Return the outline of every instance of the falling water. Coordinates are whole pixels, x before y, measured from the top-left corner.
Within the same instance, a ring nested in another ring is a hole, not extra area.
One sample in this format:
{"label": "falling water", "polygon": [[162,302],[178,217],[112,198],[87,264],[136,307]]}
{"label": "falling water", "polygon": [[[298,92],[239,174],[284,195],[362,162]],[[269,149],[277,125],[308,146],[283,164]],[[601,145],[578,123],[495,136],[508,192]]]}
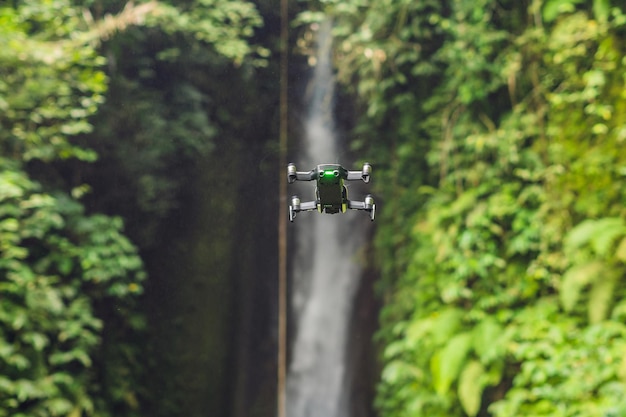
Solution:
{"label": "falling water", "polygon": [[[350,417],[349,407],[350,387],[346,364],[346,350],[352,306],[360,275],[360,267],[355,261],[355,253],[363,243],[365,225],[370,221],[362,212],[350,212],[332,215],[313,212],[299,214],[294,224],[297,243],[296,261],[293,270],[293,299],[295,337],[287,380],[287,416],[292,417]],[[337,160],[340,151],[333,116],[334,79],[332,69],[330,45],[330,23],[320,25],[318,33],[318,56],[309,90],[309,112],[305,125],[305,138],[302,151],[306,148],[305,156],[298,161],[299,170],[309,170],[321,163],[346,162]],[[314,199],[314,183],[306,183],[300,194],[303,201]]]}

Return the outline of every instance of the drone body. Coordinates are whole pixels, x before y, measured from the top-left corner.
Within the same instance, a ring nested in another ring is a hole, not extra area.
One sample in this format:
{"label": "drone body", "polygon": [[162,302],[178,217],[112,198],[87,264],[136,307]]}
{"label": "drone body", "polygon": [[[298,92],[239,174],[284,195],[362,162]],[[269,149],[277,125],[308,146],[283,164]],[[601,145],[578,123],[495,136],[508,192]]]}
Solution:
{"label": "drone body", "polygon": [[305,172],[297,171],[295,165],[291,163],[288,166],[288,182],[317,180],[316,201],[301,202],[299,196],[293,196],[289,208],[289,218],[292,223],[299,211],[311,211],[316,210],[321,213],[335,214],[344,213],[349,209],[362,210],[369,212],[372,222],[375,216],[375,206],[373,197],[368,194],[363,201],[352,201],[348,199],[344,181],[361,180],[369,184],[372,169],[370,164],[365,163],[361,171],[350,171],[338,164],[321,164],[311,171]]}

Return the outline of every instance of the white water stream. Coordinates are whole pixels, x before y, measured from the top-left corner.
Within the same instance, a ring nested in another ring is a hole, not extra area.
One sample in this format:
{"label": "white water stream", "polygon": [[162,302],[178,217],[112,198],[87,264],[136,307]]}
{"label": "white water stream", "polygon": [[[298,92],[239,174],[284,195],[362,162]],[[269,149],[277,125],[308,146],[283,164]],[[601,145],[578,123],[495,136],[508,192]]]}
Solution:
{"label": "white water stream", "polygon": [[[288,417],[351,417],[349,400],[351,388],[347,371],[346,351],[353,300],[359,283],[361,268],[355,260],[357,251],[364,243],[364,231],[369,222],[369,217],[361,212],[350,211],[344,214],[320,214],[316,212],[300,213],[294,223],[297,247],[293,269],[292,300],[295,337],[287,379],[286,409]],[[318,57],[307,96],[309,111],[305,125],[305,137],[300,150],[303,155],[297,162],[298,170],[307,171],[322,163],[342,163],[337,157],[342,154],[335,129],[333,114],[334,82],[331,59],[330,24],[322,24],[318,33]],[[304,202],[314,198],[315,182],[308,182],[299,187],[297,192],[290,188],[290,193],[298,193]],[[355,200],[361,195],[352,195]]]}

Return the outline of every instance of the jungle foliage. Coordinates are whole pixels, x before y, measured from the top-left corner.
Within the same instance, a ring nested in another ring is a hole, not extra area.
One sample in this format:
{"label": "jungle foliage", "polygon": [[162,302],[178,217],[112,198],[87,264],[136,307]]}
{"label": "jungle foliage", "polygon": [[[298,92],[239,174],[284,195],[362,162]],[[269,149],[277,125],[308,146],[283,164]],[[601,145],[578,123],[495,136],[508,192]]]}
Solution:
{"label": "jungle foliage", "polygon": [[[273,346],[268,337],[273,259],[259,242],[272,241],[274,201],[266,197],[274,188],[276,152],[272,145],[278,98],[278,10],[270,1],[204,0],[127,2],[120,0],[13,0],[0,3],[0,416],[78,416],[265,415],[273,413]],[[299,13],[292,27],[311,31],[322,18],[334,19],[336,71],[346,97],[355,97],[357,107],[341,120],[357,117],[351,144],[374,164],[381,214],[375,241],[383,307],[378,338],[383,366],[375,404],[381,416],[618,416],[626,414],[626,152],[626,9],[612,0],[378,0],[321,0],[290,3],[309,11]],[[305,50],[308,33],[296,45]]]}
{"label": "jungle foliage", "polygon": [[339,79],[359,98],[363,115],[355,128],[353,143],[375,162],[382,211],[376,240],[384,301],[379,336],[383,366],[376,404],[382,417],[417,416],[614,416],[626,414],[626,188],[626,78],[626,8],[608,0],[450,1],[320,1],[319,11],[301,14],[301,22],[314,22],[329,15],[335,22],[336,60]]}
{"label": "jungle foliage", "polygon": [[[97,214],[87,215],[78,199],[85,187],[68,190],[46,185],[32,178],[26,167],[72,158],[91,162],[96,156],[92,150],[74,145],[70,138],[91,131],[90,118],[102,102],[107,79],[101,69],[104,60],[92,46],[86,31],[81,30],[81,17],[69,2],[61,0],[44,2],[17,2],[0,7],[0,105],[2,109],[0,139],[2,154],[0,158],[0,289],[0,416],[110,415],[106,412],[132,400],[134,390],[125,379],[130,368],[126,351],[133,351],[127,340],[116,338],[121,332],[141,328],[141,320],[133,309],[133,296],[141,293],[144,274],[136,249],[124,235],[122,220]],[[104,368],[97,363],[117,357],[111,367]],[[114,347],[104,351],[105,338]]]}
{"label": "jungle foliage", "polygon": [[[179,86],[181,107],[165,109],[157,91],[139,88],[137,79],[158,84],[151,69],[158,63],[172,63],[184,47],[196,48],[187,57],[204,47],[222,65],[241,67],[262,65],[266,51],[249,45],[248,40],[262,21],[253,4],[237,1],[217,2],[209,0],[190,1],[176,7],[166,2],[133,3],[91,0],[14,0],[0,4],[0,416],[142,416],[142,402],[157,402],[158,392],[150,393],[140,384],[148,363],[140,358],[147,321],[137,302],[144,289],[146,274],[140,252],[124,231],[123,210],[113,209],[101,201],[116,200],[93,178],[120,179],[103,165],[94,165],[113,147],[117,155],[128,153],[117,161],[135,168],[137,184],[150,183],[165,160],[180,152],[205,154],[210,150],[212,131],[201,108],[203,97],[190,86]],[[136,169],[137,153],[128,151],[147,137],[138,135],[132,143],[121,143],[101,133],[114,130],[119,119],[106,118],[120,102],[110,93],[112,84],[118,94],[122,90],[138,94],[138,99],[128,101],[127,113],[154,130],[148,132],[152,154],[144,153],[144,170]],[[145,52],[128,65],[141,76],[121,79],[113,69],[122,64],[113,47],[132,52],[137,41],[151,36],[160,40],[161,50]],[[154,132],[170,127],[159,121],[176,118],[175,127],[187,126],[187,131]],[[167,194],[172,182],[162,181],[163,187],[148,191],[165,194],[165,208],[172,206]],[[146,199],[145,193],[137,193],[137,200]],[[151,211],[161,215],[163,205]]]}

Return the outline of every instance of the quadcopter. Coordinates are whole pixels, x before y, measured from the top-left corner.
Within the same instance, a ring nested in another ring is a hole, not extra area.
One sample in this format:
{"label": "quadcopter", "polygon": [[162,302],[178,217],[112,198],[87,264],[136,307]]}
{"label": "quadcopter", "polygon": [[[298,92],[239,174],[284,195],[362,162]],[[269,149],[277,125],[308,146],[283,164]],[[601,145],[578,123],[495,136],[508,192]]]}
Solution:
{"label": "quadcopter", "polygon": [[289,209],[289,221],[293,222],[298,212],[316,210],[321,213],[335,214],[344,213],[349,209],[368,211],[373,222],[375,215],[375,206],[373,197],[369,194],[365,197],[364,201],[353,201],[348,199],[344,181],[361,180],[369,184],[372,168],[369,163],[365,163],[361,171],[354,171],[348,170],[338,164],[321,164],[311,171],[305,172],[298,172],[294,163],[290,163],[287,168],[288,180],[290,184],[296,181],[317,181],[316,194],[316,201],[301,202],[298,196],[293,195]]}

